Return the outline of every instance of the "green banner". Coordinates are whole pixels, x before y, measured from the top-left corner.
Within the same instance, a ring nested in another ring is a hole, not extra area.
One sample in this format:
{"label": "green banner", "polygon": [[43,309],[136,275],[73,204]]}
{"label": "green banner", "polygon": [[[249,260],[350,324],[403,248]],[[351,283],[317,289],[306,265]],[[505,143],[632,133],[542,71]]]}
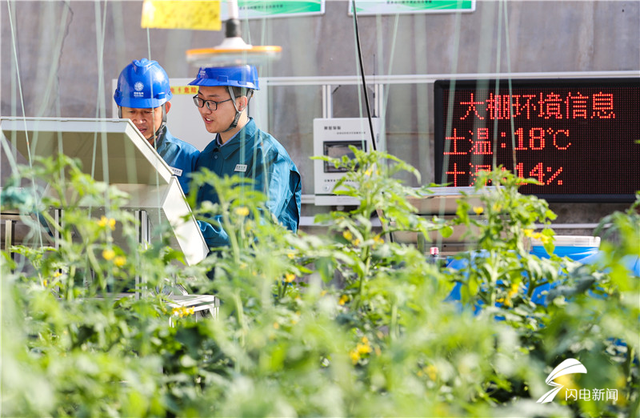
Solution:
{"label": "green banner", "polygon": [[[356,10],[358,15],[404,14],[413,13],[441,13],[464,12],[471,12],[475,11],[475,0],[370,0],[368,1],[356,1]],[[349,5],[349,14],[353,14],[352,3],[350,0]]]}
{"label": "green banner", "polygon": [[[295,1],[282,0],[278,1],[274,0],[238,0],[239,16],[240,19],[253,19],[262,18],[285,17],[318,14],[323,14],[325,0]],[[227,2],[223,1],[221,7],[222,20],[228,19],[228,9]]]}

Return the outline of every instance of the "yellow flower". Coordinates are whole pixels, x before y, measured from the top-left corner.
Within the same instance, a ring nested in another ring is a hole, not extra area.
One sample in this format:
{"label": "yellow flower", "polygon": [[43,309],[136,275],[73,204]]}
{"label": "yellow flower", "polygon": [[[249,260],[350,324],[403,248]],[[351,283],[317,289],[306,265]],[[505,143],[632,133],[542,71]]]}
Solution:
{"label": "yellow flower", "polygon": [[363,336],[361,340],[363,344],[368,344],[369,342],[368,338],[365,336]]}
{"label": "yellow flower", "polygon": [[235,210],[236,215],[243,217],[248,216],[249,214],[249,209],[246,207],[237,207]]}
{"label": "yellow flower", "polygon": [[359,246],[360,242],[360,240],[356,238],[356,240],[355,238],[352,242],[352,244],[355,246]]}
{"label": "yellow flower", "polygon": [[115,256],[115,252],[113,250],[109,249],[105,249],[102,253],[103,258],[108,261],[112,260]]}
{"label": "yellow flower", "polygon": [[343,233],[343,237],[347,240],[351,241],[353,237],[352,233],[348,230],[345,230]]}
{"label": "yellow flower", "polygon": [[48,283],[48,282],[45,278],[43,281],[43,286],[46,287],[47,287]]}
{"label": "yellow flower", "polygon": [[365,175],[370,176],[371,176],[371,175],[373,172],[372,168],[370,168],[365,171]]}
{"label": "yellow flower", "polygon": [[114,263],[117,267],[121,267],[125,265],[126,263],[126,257],[122,256],[118,256],[114,258]]}
{"label": "yellow flower", "polygon": [[286,273],[285,276],[284,280],[286,283],[290,283],[294,281],[296,277],[295,274],[291,273]]}
{"label": "yellow flower", "polygon": [[322,297],[326,295],[327,294],[326,290],[322,290],[320,294],[320,297]]}
{"label": "yellow flower", "polygon": [[104,227],[109,226],[110,229],[113,230],[115,229],[116,220],[112,218],[107,218],[103,215],[99,221],[98,220],[98,224],[100,227]]}
{"label": "yellow flower", "polygon": [[54,277],[52,278],[56,278],[62,276],[62,273],[59,271],[55,271],[57,272],[54,272],[52,276]]}
{"label": "yellow flower", "polygon": [[523,231],[525,236],[528,237],[533,237],[534,234],[533,229],[524,229],[524,231]]}
{"label": "yellow flower", "polygon": [[349,354],[354,365],[357,364],[360,359],[360,354],[357,350],[353,349],[355,350],[351,350]]}
{"label": "yellow flower", "polygon": [[510,298],[497,298],[496,301],[496,303],[501,303],[505,306],[507,307],[511,307],[512,305]]}
{"label": "yellow flower", "polygon": [[177,307],[178,308],[173,308],[172,311],[171,315],[174,316],[178,316],[181,318],[195,313],[195,308]]}
{"label": "yellow flower", "polygon": [[378,235],[377,235],[373,238],[374,242],[374,243],[378,244],[382,244],[384,243],[384,239],[383,239]]}
{"label": "yellow flower", "polygon": [[357,352],[360,354],[367,354],[371,352],[372,350],[370,345],[368,344],[364,344],[358,343],[356,347]]}
{"label": "yellow flower", "polygon": [[273,324],[273,328],[275,329],[279,329],[280,327],[280,326],[278,322],[274,322]]}
{"label": "yellow flower", "polygon": [[349,296],[345,294],[343,294],[340,299],[338,303],[340,304],[338,305],[343,305],[349,300]]}
{"label": "yellow flower", "polygon": [[437,376],[437,369],[434,365],[430,365],[426,367],[425,371],[426,373],[432,381],[435,381]]}
{"label": "yellow flower", "polygon": [[480,206],[475,206],[474,208],[473,206],[473,211],[478,215],[482,214],[484,210],[484,208]]}
{"label": "yellow flower", "polygon": [[512,284],[509,291],[508,292],[508,297],[511,298],[516,295],[517,295],[519,289],[519,285],[517,284]]}
{"label": "yellow flower", "polygon": [[293,259],[295,256],[295,254],[293,252],[289,252],[288,254],[287,252],[287,256],[289,259]]}

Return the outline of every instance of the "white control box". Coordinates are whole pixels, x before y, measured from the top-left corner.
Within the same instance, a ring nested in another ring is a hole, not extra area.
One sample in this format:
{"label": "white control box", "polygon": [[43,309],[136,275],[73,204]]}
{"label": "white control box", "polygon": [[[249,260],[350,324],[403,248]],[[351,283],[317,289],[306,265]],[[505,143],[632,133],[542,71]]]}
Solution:
{"label": "white control box", "polygon": [[[358,149],[368,152],[373,149],[371,139],[369,120],[365,118],[338,118],[322,119],[314,119],[314,156],[327,156],[335,158],[346,156],[353,158],[353,151],[348,147],[353,146]],[[347,170],[335,166],[324,161],[314,160],[314,182],[315,202],[316,206],[347,206],[360,204],[357,199],[347,196],[340,196],[333,193],[335,185],[344,175]],[[378,140],[380,122],[379,118],[372,118],[375,139]]]}

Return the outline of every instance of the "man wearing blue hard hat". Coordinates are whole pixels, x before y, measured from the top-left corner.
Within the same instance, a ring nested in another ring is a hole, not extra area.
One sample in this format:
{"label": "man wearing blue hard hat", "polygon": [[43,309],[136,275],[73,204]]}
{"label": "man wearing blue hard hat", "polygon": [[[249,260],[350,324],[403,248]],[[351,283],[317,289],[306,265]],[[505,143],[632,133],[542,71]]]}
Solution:
{"label": "man wearing blue hard hat", "polygon": [[[199,86],[198,94],[192,98],[199,110],[207,131],[215,135],[210,143],[200,154],[197,161],[197,169],[204,167],[221,177],[227,175],[239,175],[253,180],[255,189],[267,194],[267,207],[277,221],[291,231],[295,232],[298,228],[301,208],[301,178],[298,169],[283,146],[271,135],[259,129],[254,120],[247,115],[247,106],[255,90],[259,89],[256,67],[245,65],[232,67],[201,68],[196,79],[188,84]],[[228,246],[228,236],[217,220],[210,223],[199,222],[204,238],[210,247]],[[217,203],[218,199],[214,189],[206,184],[199,191],[197,200],[198,204],[207,201]]]}
{"label": "man wearing blue hard hat", "polygon": [[190,173],[194,170],[199,151],[194,146],[172,136],[166,126],[167,114],[171,107],[170,100],[172,96],[169,79],[163,68],[155,61],[144,58],[140,60],[135,60],[124,68],[119,77],[114,95],[114,99],[118,107],[118,117],[130,119],[141,133],[170,167],[177,177],[185,195],[189,194]]}

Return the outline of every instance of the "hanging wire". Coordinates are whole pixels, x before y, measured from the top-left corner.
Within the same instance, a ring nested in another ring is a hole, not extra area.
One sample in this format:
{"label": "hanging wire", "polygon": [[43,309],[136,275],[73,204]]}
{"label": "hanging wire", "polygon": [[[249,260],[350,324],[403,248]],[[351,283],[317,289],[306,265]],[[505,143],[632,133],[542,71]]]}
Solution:
{"label": "hanging wire", "polygon": [[[105,113],[104,104],[105,100],[104,91],[104,72],[103,63],[104,41],[105,35],[104,24],[101,24],[99,2],[94,2],[94,10],[96,26],[96,39],[98,70],[98,92],[96,96],[96,119],[104,117]],[[108,182],[109,175],[108,171],[107,154],[105,149],[106,145],[105,133],[103,128],[102,137],[102,145],[103,181]],[[93,154],[92,156],[91,177],[95,179],[96,171],[96,165],[98,141],[98,134],[97,130],[94,134]],[[104,13],[106,19],[106,0]]]}
{"label": "hanging wire", "polygon": [[[434,179],[436,184],[442,184],[446,182],[446,173],[449,162],[449,154],[451,145],[444,138],[451,135],[453,122],[454,96],[456,81],[455,77],[452,76],[449,87],[449,93],[445,121],[442,168],[442,173],[435,173]],[[458,59],[460,51],[460,37],[462,17],[461,13],[454,14],[454,32],[451,75],[458,74]],[[439,217],[444,219],[446,210],[446,199],[440,199],[440,203],[438,211]],[[436,247],[443,248],[443,238],[441,234],[437,234]],[[439,103],[438,106],[443,105]]]}
{"label": "hanging wire", "polygon": [[[33,158],[31,154],[31,146],[29,136],[27,129],[25,104],[21,80],[20,73],[17,49],[17,43],[11,3],[14,3],[9,0],[7,0],[8,16],[11,33],[13,58],[15,63],[17,81],[23,120],[24,122],[25,139],[27,146],[27,160],[31,173],[33,172]],[[32,174],[29,180],[31,185],[30,190],[32,193],[33,202],[37,201],[37,189],[36,180]],[[42,232],[36,235],[39,246],[43,246],[43,241]],[[6,153],[7,159],[12,160],[13,158],[13,153]],[[34,228],[30,228],[30,231],[34,231]],[[12,166],[16,166],[15,161]],[[37,231],[41,231],[38,227]]]}
{"label": "hanging wire", "polygon": [[69,33],[70,22],[69,21],[69,14],[73,20],[73,13],[68,3],[64,1],[64,6],[62,10],[62,14],[60,21],[66,24],[58,26],[59,30],[55,39],[54,45],[51,49],[52,54],[51,62],[57,64],[51,66],[49,73],[40,108],[35,114],[38,116],[45,115],[50,105],[49,103],[51,94],[55,94],[56,101],[58,105],[56,115],[59,116],[59,95],[54,93],[55,86],[59,86],[59,83],[54,84],[58,77],[58,72],[60,65],[60,61],[64,42]]}
{"label": "hanging wire", "polygon": [[[462,13],[456,13],[455,15],[453,47],[451,75],[453,76],[458,73],[458,58],[460,51],[461,14]],[[445,137],[452,135],[453,117],[453,112],[455,101],[454,95],[456,86],[456,78],[452,77],[449,86],[449,92],[446,115],[445,133]],[[451,145],[445,139],[443,148],[444,152],[442,168],[443,172],[434,174],[436,174],[435,182],[439,184],[447,181],[445,173],[446,173],[449,162],[449,154]],[[441,210],[444,211],[444,205]]]}
{"label": "hanging wire", "polygon": [[99,2],[95,2],[96,32],[97,60],[98,62],[98,91],[96,107],[96,118],[105,118],[106,115],[104,80],[104,49],[106,33],[106,21],[108,0],[105,0],[101,17],[100,13]]}
{"label": "hanging wire", "polygon": [[[503,0],[502,3],[505,22],[505,41],[506,55],[507,73],[511,74],[510,56],[509,29],[508,11],[507,4],[508,6],[507,0]],[[509,112],[510,116],[510,121],[511,131],[510,133],[512,145],[512,149],[513,169],[515,174],[517,175],[517,168],[516,170],[517,162],[516,156],[515,133],[515,125],[513,112]],[[513,90],[512,79],[510,76],[507,81],[508,83],[508,91],[509,97],[513,97]]]}
{"label": "hanging wire", "polygon": [[[502,33],[503,15],[501,12],[501,2],[497,4],[498,12],[497,44],[496,57],[496,67],[495,72],[500,75],[502,43]],[[493,118],[493,144],[492,169],[497,169],[498,131],[498,126],[499,118],[497,116]],[[495,84],[495,97],[499,97],[501,81],[500,77],[498,74]]]}
{"label": "hanging wire", "polygon": [[[385,136],[383,143],[383,150],[386,150],[386,113],[390,94],[389,93],[391,85],[388,83],[384,83],[383,104],[380,110],[380,119],[381,123],[380,130],[380,134]],[[395,60],[395,54],[399,25],[399,15],[397,12],[395,16],[394,28],[391,41],[391,50],[389,58],[389,66],[386,74],[389,75],[393,74],[393,64]],[[377,31],[382,35],[382,30]]]}
{"label": "hanging wire", "polygon": [[[20,75],[20,71],[18,58],[17,51],[17,43],[11,8],[12,0],[7,0],[8,12],[8,16],[12,39],[12,49],[16,70],[16,77],[17,81],[21,107],[22,112],[22,116],[25,117],[26,115],[24,99],[22,85]],[[30,153],[30,149],[28,148],[29,153],[28,158],[30,165],[32,159]],[[26,140],[28,145],[30,143],[29,138],[27,133],[26,135]],[[25,121],[25,133],[26,131],[26,119]]]}
{"label": "hanging wire", "polygon": [[[355,63],[355,68],[354,73],[358,75],[361,71],[360,68],[359,50],[358,39],[356,35],[356,29],[354,26],[354,39],[353,37],[355,52],[356,50]],[[365,119],[363,107],[363,90],[357,88],[357,94],[358,116],[361,120]],[[361,141],[361,146],[364,151],[366,148],[366,138],[362,136]],[[339,84],[331,93],[332,96],[341,86]],[[364,129],[364,127],[361,128]]]}
{"label": "hanging wire", "polygon": [[[162,209],[161,211],[162,203],[160,193],[156,193],[156,214],[157,218],[161,223],[162,217]],[[151,50],[151,42],[150,29],[148,26],[146,29],[147,41],[147,45],[148,59],[152,61]],[[159,129],[155,127],[155,117],[152,120],[152,126],[154,142],[152,147],[157,150],[158,144],[158,136],[156,136],[157,129]],[[160,175],[157,169],[153,171],[155,176],[156,185],[160,185]],[[153,96],[153,80],[150,80],[150,92],[152,98]],[[168,128],[165,125],[165,135]],[[165,103],[162,105],[166,107]],[[155,109],[153,114],[155,115]]]}
{"label": "hanging wire", "polygon": [[357,49],[357,54],[361,77],[363,92],[365,103],[371,138],[372,146],[374,151],[378,150],[377,149],[377,143],[374,132],[372,118],[370,110],[366,81],[361,49],[358,25],[357,13],[356,8],[356,0],[351,0],[353,12],[354,31],[355,33]]}
{"label": "hanging wire", "polygon": [[[97,53],[98,75],[98,90],[96,108],[96,117],[99,121],[100,130],[102,163],[103,167],[103,176],[102,181],[109,185],[109,177],[108,148],[106,126],[106,111],[105,100],[104,77],[104,48],[106,33],[106,22],[108,1],[105,0],[102,15],[100,13],[100,5],[97,1],[94,7],[96,23],[96,39]],[[92,178],[95,178],[95,169],[98,131],[94,133],[94,142],[92,168]],[[105,216],[109,216],[106,209],[111,206],[109,197],[108,188],[104,195],[105,201]],[[91,218],[92,207],[90,206],[87,214],[87,218]],[[107,233],[111,236],[111,230]]]}

